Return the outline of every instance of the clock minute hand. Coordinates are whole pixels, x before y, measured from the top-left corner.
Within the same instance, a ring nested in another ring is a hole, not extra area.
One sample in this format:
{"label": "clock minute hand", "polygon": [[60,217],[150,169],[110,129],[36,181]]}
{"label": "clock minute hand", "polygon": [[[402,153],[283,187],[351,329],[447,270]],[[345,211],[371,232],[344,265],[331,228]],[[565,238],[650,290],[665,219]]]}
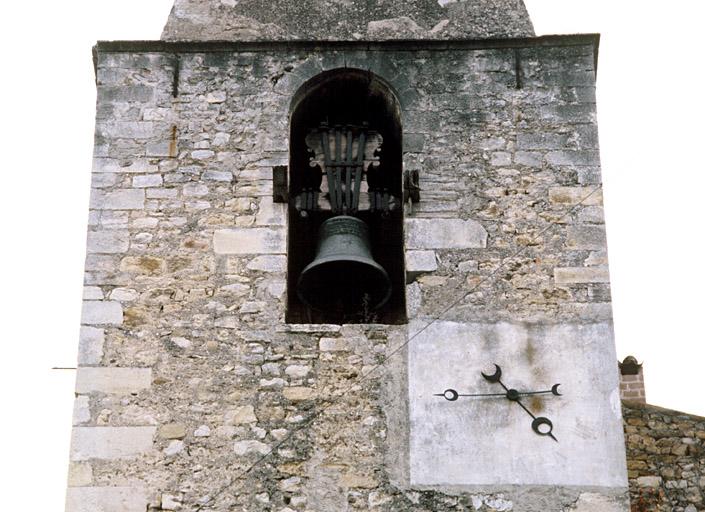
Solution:
{"label": "clock minute hand", "polygon": [[460,397],[502,397],[506,396],[506,393],[495,393],[473,394],[459,394],[456,390],[452,389],[447,389],[443,393],[439,393],[432,395],[443,397],[449,401],[456,401]]}
{"label": "clock minute hand", "polygon": [[530,391],[526,392],[522,391],[519,391],[518,394],[522,396],[533,395],[544,394],[548,394],[550,393],[556,396],[562,396],[562,395],[559,391],[558,393],[558,388],[561,384],[555,384],[552,388],[548,390],[534,391]]}
{"label": "clock minute hand", "polygon": [[483,393],[481,394],[459,394],[459,396],[468,397],[502,397],[506,396],[506,393]]}
{"label": "clock minute hand", "polygon": [[467,394],[459,393],[454,390],[450,389],[443,393],[437,393],[432,395],[435,396],[443,397],[451,401],[455,400],[459,397],[507,397],[507,392],[511,392],[515,396],[523,396],[545,394],[553,393],[554,394],[560,395],[560,393],[556,393],[552,390],[532,391],[522,391],[512,390],[500,383],[508,391],[503,393],[483,393]]}

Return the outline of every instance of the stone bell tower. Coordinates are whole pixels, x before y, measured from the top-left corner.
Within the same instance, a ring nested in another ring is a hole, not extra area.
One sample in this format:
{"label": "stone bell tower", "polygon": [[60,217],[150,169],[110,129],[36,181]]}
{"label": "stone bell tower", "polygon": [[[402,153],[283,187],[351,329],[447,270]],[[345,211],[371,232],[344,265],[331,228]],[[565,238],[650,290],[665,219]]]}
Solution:
{"label": "stone bell tower", "polygon": [[625,457],[612,326],[595,111],[595,82],[598,35],[536,37],[522,0],[299,0],[176,0],[161,41],[99,43],[94,50],[98,99],[85,287],[67,512],[224,511],[628,511]]}

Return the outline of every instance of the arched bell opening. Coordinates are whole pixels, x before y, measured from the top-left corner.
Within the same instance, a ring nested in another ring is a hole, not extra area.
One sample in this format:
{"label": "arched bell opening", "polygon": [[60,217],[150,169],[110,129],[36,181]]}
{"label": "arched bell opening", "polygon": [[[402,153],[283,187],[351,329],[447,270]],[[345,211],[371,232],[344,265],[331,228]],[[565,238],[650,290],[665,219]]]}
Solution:
{"label": "arched bell opening", "polygon": [[288,286],[287,323],[374,323],[397,324],[406,323],[404,273],[402,187],[402,129],[399,103],[390,86],[369,71],[341,69],[322,73],[303,85],[293,98],[290,128]]}

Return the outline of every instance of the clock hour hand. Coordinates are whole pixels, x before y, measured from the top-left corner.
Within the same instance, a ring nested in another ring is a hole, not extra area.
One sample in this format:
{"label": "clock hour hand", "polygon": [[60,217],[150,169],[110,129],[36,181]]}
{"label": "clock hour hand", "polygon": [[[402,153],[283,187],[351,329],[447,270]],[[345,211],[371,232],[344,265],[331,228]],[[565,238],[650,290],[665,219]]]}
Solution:
{"label": "clock hour hand", "polygon": [[532,428],[536,434],[543,436],[548,436],[557,442],[557,438],[552,434],[553,424],[548,418],[535,416],[520,400],[522,396],[545,394],[551,393],[557,396],[562,396],[558,391],[560,384],[556,384],[549,390],[522,392],[512,388],[509,388],[501,381],[502,371],[499,365],[495,364],[495,370],[494,374],[490,375],[481,372],[481,374],[488,382],[500,384],[506,391],[504,395],[508,399],[516,403],[526,412],[532,417]]}
{"label": "clock hour hand", "polygon": [[531,416],[533,420],[531,426],[535,433],[542,436],[547,436],[558,442],[557,438],[552,433],[553,428],[553,424],[548,418],[544,417],[537,417],[520,401],[517,399],[514,401]]}

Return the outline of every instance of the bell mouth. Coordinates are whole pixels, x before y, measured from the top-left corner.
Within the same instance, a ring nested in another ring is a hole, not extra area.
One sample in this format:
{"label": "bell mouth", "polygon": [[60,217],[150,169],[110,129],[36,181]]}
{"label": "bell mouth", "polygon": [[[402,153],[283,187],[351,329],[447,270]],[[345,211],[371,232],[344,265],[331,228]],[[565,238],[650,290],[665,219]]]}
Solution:
{"label": "bell mouth", "polygon": [[321,226],[319,237],[317,256],[300,274],[297,285],[297,295],[304,304],[317,311],[340,310],[347,315],[365,316],[366,312],[378,309],[388,302],[392,293],[391,281],[386,271],[370,255],[368,227],[362,220],[347,216],[338,216],[327,220]]}
{"label": "bell mouth", "polygon": [[383,306],[390,298],[392,289],[390,280],[385,270],[373,261],[352,257],[343,259],[326,258],[315,261],[305,268],[299,279],[297,287],[297,295],[302,302],[313,309],[320,311],[342,308],[345,313],[364,313],[365,309],[376,310]]}

